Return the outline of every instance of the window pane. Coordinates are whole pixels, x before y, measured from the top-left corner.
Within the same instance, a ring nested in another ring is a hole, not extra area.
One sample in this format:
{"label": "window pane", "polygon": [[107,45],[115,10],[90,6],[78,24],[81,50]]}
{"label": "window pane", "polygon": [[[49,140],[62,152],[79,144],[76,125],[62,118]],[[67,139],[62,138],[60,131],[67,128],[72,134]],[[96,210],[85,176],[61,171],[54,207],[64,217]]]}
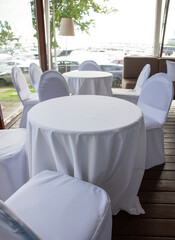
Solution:
{"label": "window pane", "polygon": [[3,113],[4,120],[6,124],[17,114],[21,111],[22,105],[19,99],[15,89],[12,84],[11,71],[12,67],[15,65],[21,69],[26,79],[29,86],[31,86],[28,72],[30,63],[34,62],[39,64],[38,54],[37,39],[32,35],[35,33],[33,28],[32,23],[31,7],[30,0],[1,0],[0,3],[0,100]]}
{"label": "window pane", "polygon": [[175,0],[171,0],[169,4],[169,8],[167,20],[165,35],[163,51],[162,57],[163,56],[175,57],[175,24],[174,26],[175,20],[175,16],[174,12],[175,6]]}
{"label": "window pane", "polygon": [[[122,77],[122,71],[123,57],[131,55],[148,55],[152,55],[153,51],[154,30],[155,24],[155,12],[156,0],[149,0],[145,1],[135,0],[132,1],[128,0],[111,0],[110,3],[96,0],[97,3],[104,4],[108,7],[114,7],[118,9],[118,13],[111,13],[108,15],[93,13],[93,11],[89,18],[95,19],[95,27],[91,27],[89,34],[83,33],[77,30],[75,25],[75,36],[66,37],[59,35],[59,29],[57,33],[57,41],[60,47],[57,54],[57,63],[59,63],[58,70],[62,73],[67,70],[68,71],[72,70],[69,66],[71,61],[76,62],[74,69],[77,69],[79,64],[86,60],[94,60],[100,65],[102,70],[112,72],[119,75],[120,81]],[[116,69],[115,65],[120,65],[120,69]],[[67,57],[66,54],[66,48],[67,50]],[[70,61],[70,62],[66,63],[66,61]],[[115,86],[119,87],[119,84]],[[64,66],[67,64],[67,67]]]}

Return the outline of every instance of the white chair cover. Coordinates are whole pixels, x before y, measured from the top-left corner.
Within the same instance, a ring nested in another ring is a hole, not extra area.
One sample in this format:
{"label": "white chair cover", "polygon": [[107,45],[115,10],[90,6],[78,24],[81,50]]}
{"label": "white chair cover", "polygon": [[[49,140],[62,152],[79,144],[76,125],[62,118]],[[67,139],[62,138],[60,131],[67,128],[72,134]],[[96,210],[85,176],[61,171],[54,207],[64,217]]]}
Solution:
{"label": "white chair cover", "polygon": [[91,184],[69,176],[59,172],[48,171],[44,171],[35,176],[22,187],[10,198],[6,202],[7,206],[11,209],[43,240],[69,240],[67,239],[76,240],[110,240],[111,238],[112,218],[110,200],[106,192],[100,188]]}
{"label": "white chair cover", "polygon": [[26,80],[20,68],[19,68],[15,66],[12,69],[12,78],[13,84],[15,87],[21,102],[22,102],[23,106],[23,110],[21,119],[20,123],[20,127],[22,128],[26,128],[27,116],[28,111],[35,105],[38,103],[39,103],[38,94],[36,93],[31,93]]}
{"label": "white chair cover", "polygon": [[47,70],[49,71],[45,71],[41,76],[40,83],[39,81],[38,93],[40,101],[44,101],[49,99],[58,97],[67,96],[69,95],[69,89],[66,81],[62,75],[59,72],[51,70]]}
{"label": "white chair cover", "polygon": [[95,61],[91,60],[87,60],[87,61],[82,62],[80,65],[78,70],[81,71],[101,71],[100,67],[99,66]]}
{"label": "white chair cover", "polygon": [[150,64],[146,64],[143,68],[137,80],[136,85],[134,89],[113,89],[113,96],[116,97],[129,101],[135,104],[137,104],[138,100],[141,90],[144,85],[150,74],[151,70]]}
{"label": "white chair cover", "polygon": [[38,92],[38,87],[41,75],[42,75],[42,71],[40,67],[35,63],[31,63],[29,67],[29,74],[31,82],[32,85],[35,92]]}
{"label": "white chair cover", "polygon": [[19,217],[11,210],[8,207],[5,203],[0,200],[0,239],[3,240],[41,240]]}
{"label": "white chair cover", "polygon": [[0,145],[0,199],[5,200],[9,197],[29,179],[29,176],[27,159],[25,147],[26,136],[26,132],[25,129],[10,129],[8,130],[0,130],[0,140],[1,138]]}
{"label": "white chair cover", "polygon": [[162,128],[166,120],[167,116],[173,96],[173,88],[172,81],[166,73],[157,73],[148,79],[144,86],[142,90],[137,104],[143,111],[146,128],[147,138],[147,148],[146,169],[147,169],[165,162],[164,145],[164,136]]}

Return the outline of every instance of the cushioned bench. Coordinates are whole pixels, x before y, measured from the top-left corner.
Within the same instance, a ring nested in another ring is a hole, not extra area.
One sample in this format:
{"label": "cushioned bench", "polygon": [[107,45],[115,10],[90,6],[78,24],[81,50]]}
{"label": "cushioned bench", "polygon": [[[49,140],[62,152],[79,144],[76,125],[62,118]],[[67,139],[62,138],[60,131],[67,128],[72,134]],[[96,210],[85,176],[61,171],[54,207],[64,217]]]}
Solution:
{"label": "cushioned bench", "polygon": [[[163,72],[167,73],[166,59],[167,60],[175,62],[175,58],[170,58],[162,57],[160,58],[156,57],[128,56],[124,58],[123,78],[122,81],[122,88],[132,89],[135,87],[137,79],[144,65],[149,64],[151,65],[151,72],[150,76],[151,76],[159,72]],[[174,86],[174,93],[175,91],[175,82],[173,82]]]}

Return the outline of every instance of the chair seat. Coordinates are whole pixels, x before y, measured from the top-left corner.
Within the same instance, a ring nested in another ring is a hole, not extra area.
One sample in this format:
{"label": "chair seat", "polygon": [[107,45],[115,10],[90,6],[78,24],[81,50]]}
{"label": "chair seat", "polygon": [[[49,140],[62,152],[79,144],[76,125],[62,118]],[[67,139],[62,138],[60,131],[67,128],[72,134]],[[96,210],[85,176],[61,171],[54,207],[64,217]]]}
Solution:
{"label": "chair seat", "polygon": [[153,118],[150,117],[146,115],[144,115],[145,126],[147,130],[148,129],[161,128],[162,126],[162,124],[158,122]]}
{"label": "chair seat", "polygon": [[1,162],[4,158],[5,159],[10,156],[12,156],[11,157],[15,155],[20,152],[22,147],[23,148],[25,142],[26,132],[24,129],[13,129],[9,130],[1,130],[0,133],[0,140],[1,138],[0,145],[0,156]]}
{"label": "chair seat", "polygon": [[113,97],[121,98],[121,99],[129,101],[135,104],[137,104],[140,93],[139,91],[136,91],[132,89],[122,89],[116,88],[118,89],[112,89],[113,95]]}
{"label": "chair seat", "polygon": [[58,172],[44,171],[34,177],[29,181],[10,198],[6,202],[7,206],[12,210],[43,240],[87,240],[93,239],[94,240],[110,240],[111,238],[112,217],[111,212],[110,200],[106,192],[100,188],[91,184]]}
{"label": "chair seat", "polygon": [[135,104],[137,104],[142,88],[147,80],[150,74],[151,68],[150,69],[150,64],[146,64],[143,68],[139,75],[138,79],[137,80],[136,85],[134,89],[114,89],[113,92],[113,96],[116,97],[129,101]]}
{"label": "chair seat", "polygon": [[0,140],[1,138],[0,145],[0,199],[5,200],[9,197],[29,179],[28,168],[26,152],[25,147],[26,133],[25,129],[11,129],[9,130],[1,130],[0,133]]}

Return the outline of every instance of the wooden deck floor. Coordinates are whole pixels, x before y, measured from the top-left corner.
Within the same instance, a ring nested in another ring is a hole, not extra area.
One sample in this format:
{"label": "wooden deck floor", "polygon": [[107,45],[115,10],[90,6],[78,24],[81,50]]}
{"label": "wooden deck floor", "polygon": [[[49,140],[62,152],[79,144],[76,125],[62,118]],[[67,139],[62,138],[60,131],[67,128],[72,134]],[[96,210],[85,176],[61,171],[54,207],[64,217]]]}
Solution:
{"label": "wooden deck floor", "polygon": [[146,213],[143,215],[136,216],[132,216],[126,213],[121,211],[118,215],[113,217],[113,229],[112,240],[175,240],[175,100],[173,100],[164,129],[165,155],[166,153],[166,163],[164,164],[145,171],[144,177],[139,191],[139,195],[140,201]]}

